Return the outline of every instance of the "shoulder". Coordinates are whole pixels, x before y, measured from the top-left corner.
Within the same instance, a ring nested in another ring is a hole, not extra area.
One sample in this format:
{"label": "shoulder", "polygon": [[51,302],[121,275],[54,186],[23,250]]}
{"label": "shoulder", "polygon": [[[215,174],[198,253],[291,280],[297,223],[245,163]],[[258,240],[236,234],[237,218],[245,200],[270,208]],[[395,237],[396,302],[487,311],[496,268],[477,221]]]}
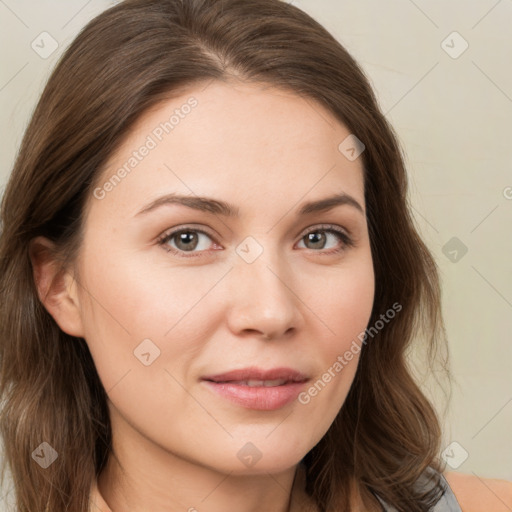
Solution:
{"label": "shoulder", "polygon": [[478,477],[480,476],[454,472],[447,472],[443,474],[461,507],[463,512],[479,512],[483,510],[491,510],[494,512],[510,512],[512,509],[512,482],[504,480]]}

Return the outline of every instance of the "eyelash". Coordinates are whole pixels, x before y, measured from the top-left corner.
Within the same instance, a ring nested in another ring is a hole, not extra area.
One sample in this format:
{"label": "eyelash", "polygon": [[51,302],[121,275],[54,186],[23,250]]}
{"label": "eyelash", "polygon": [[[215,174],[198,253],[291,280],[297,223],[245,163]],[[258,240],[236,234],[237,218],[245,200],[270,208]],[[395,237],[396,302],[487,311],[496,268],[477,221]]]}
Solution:
{"label": "eyelash", "polygon": [[[355,245],[351,237],[345,232],[339,228],[333,225],[320,225],[306,232],[299,240],[303,240],[309,234],[318,232],[331,233],[337,235],[342,242],[342,246],[335,249],[325,251],[312,249],[313,252],[317,252],[324,255],[330,255],[337,254]],[[195,232],[204,234],[213,239],[212,235],[203,229],[195,228],[188,228],[185,226],[163,235],[158,239],[158,244],[166,251],[181,257],[194,257],[201,256],[206,251],[193,252],[187,255],[186,251],[175,249],[166,244],[176,235],[183,232]]]}

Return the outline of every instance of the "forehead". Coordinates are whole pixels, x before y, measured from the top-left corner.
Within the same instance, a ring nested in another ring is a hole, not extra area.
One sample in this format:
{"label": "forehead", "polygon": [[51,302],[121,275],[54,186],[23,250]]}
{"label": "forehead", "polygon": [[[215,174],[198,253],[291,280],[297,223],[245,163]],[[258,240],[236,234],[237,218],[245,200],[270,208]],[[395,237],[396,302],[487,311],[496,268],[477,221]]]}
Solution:
{"label": "forehead", "polygon": [[161,102],[142,115],[133,126],[120,148],[111,156],[97,183],[106,193],[101,201],[93,201],[93,207],[99,214],[113,208],[125,210],[127,215],[132,215],[143,205],[165,193],[179,193],[223,198],[239,206],[242,214],[252,208],[271,203],[287,208],[304,199],[314,200],[338,192],[349,193],[364,206],[363,166],[361,158],[348,159],[340,147],[350,134],[349,130],[324,107],[310,98],[269,85],[212,81],[193,86],[170,99]]}

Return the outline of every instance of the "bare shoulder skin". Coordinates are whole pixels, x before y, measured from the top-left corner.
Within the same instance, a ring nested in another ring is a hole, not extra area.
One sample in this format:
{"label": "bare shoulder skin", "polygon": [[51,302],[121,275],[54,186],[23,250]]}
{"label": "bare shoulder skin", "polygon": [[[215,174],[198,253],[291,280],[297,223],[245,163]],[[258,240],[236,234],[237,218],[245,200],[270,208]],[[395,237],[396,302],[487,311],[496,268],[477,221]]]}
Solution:
{"label": "bare shoulder skin", "polygon": [[456,472],[446,472],[444,475],[455,495],[461,507],[463,512],[479,512],[483,511],[502,512],[510,512],[512,509],[512,482],[500,479],[484,478],[475,475]]}

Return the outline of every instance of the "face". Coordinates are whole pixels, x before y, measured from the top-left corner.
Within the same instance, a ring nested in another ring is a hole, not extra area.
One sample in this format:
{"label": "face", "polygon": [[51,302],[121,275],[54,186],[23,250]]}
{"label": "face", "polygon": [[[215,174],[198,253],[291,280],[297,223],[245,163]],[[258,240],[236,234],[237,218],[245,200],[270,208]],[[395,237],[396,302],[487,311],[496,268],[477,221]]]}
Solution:
{"label": "face", "polygon": [[[213,82],[199,85],[145,113],[107,165],[87,206],[83,244],[77,262],[79,316],[86,340],[108,397],[114,436],[144,439],[163,458],[176,457],[223,472],[246,473],[278,472],[294,466],[323,437],[342,406],[353,380],[360,355],[353,345],[369,322],[374,294],[374,278],[365,210],[362,158],[349,159],[337,148],[351,132],[318,103],[269,86]],[[322,210],[318,201],[338,197]]]}

